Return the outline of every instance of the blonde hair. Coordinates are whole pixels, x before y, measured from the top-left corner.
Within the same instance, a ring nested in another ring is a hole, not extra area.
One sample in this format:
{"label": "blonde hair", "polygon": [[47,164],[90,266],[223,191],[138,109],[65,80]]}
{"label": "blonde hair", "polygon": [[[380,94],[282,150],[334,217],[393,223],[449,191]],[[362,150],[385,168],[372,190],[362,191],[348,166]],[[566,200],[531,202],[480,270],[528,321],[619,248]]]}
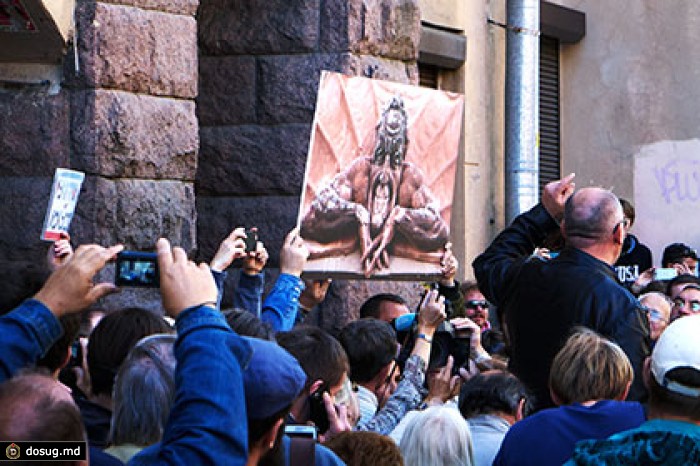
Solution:
{"label": "blonde hair", "polygon": [[632,367],[627,356],[618,345],[587,328],[577,327],[553,360],[549,378],[549,385],[553,395],[557,397],[560,404],[580,403],[588,401],[606,399],[620,399],[625,393],[634,376]]}

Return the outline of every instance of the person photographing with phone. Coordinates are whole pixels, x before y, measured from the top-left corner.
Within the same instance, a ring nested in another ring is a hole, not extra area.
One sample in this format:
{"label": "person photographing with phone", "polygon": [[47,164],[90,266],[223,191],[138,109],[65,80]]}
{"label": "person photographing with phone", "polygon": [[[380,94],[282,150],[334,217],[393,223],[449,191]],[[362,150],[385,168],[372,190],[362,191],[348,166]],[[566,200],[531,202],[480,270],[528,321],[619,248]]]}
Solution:
{"label": "person photographing with phone", "polygon": [[[317,432],[316,439],[323,440],[344,431],[350,430],[345,406],[341,405],[336,406],[334,398],[342,388],[348,373],[348,362],[347,355],[338,341],[320,328],[301,325],[289,331],[277,333],[277,343],[296,358],[307,376],[306,384],[299,395],[293,402],[285,424],[316,427]],[[282,437],[282,454],[290,466],[312,464],[321,465],[341,465],[345,464],[333,452],[317,442],[301,441],[293,440],[289,431]]]}
{"label": "person photographing with phone", "polygon": [[355,430],[372,431],[388,436],[407,413],[418,408],[424,400],[425,395],[423,387],[435,333],[440,325],[446,317],[444,299],[437,290],[433,289],[428,291],[421,302],[413,349],[405,364],[401,382],[397,384],[395,379],[397,374],[395,359],[397,351],[396,335],[389,324],[375,318],[364,318],[347,324],[341,332],[340,340],[349,358],[351,379],[357,387],[361,416]]}

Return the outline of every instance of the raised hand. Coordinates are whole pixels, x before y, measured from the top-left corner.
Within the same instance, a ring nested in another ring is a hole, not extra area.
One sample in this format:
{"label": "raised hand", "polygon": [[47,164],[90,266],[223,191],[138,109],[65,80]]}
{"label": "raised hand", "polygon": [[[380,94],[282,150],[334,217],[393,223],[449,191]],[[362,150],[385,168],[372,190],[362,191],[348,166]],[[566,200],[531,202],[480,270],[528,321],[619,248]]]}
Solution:
{"label": "raised hand", "polygon": [[211,269],[217,272],[222,272],[228,268],[235,259],[241,258],[246,256],[245,239],[246,235],[244,227],[238,227],[231,232],[227,238],[223,240],[210,264]]}
{"label": "raised hand", "polygon": [[49,249],[47,255],[47,260],[50,270],[54,271],[67,262],[74,253],[70,240],[70,236],[66,233],[61,233],[60,239],[54,242]]}
{"label": "raised hand", "polygon": [[299,235],[299,229],[295,228],[290,231],[286,237],[280,253],[280,272],[285,273],[299,277],[303,270],[309,255],[309,251],[305,244],[303,239]]}
{"label": "raised hand", "polygon": [[440,262],[441,264],[441,271],[440,284],[447,287],[453,287],[455,284],[455,278],[459,267],[459,263],[452,251],[452,245],[449,241],[445,246],[444,252]]}
{"label": "raised hand", "polygon": [[117,254],[124,248],[121,244],[107,248],[97,245],[85,245],[79,247],[73,255],[60,267],[53,272],[39,292],[35,295],[35,299],[39,300],[50,309],[52,313],[58,317],[69,313],[81,311],[95,302],[100,298],[117,290],[112,282],[94,283],[94,277],[109,261],[115,259]]}
{"label": "raised hand", "polygon": [[248,275],[256,275],[262,272],[267,262],[269,255],[262,241],[257,241],[256,250],[247,252],[243,260],[242,271]]}
{"label": "raised hand", "polygon": [[196,305],[205,304],[215,306],[217,299],[217,288],[208,265],[204,263],[197,265],[188,259],[184,250],[178,247],[172,248],[168,240],[160,238],[157,243],[157,250],[160,275],[160,288],[164,308],[169,315],[174,318],[185,309]]}
{"label": "raised hand", "polygon": [[541,201],[547,211],[553,218],[559,222],[562,220],[564,212],[564,207],[567,200],[575,191],[575,184],[573,180],[576,175],[572,173],[560,180],[552,181],[546,185],[543,192]]}

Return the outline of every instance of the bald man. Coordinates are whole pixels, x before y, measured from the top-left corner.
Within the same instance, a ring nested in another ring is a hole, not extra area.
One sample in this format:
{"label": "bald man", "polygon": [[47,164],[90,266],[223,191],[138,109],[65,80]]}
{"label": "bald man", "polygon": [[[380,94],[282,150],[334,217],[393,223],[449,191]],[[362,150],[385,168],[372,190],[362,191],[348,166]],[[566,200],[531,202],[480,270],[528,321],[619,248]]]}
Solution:
{"label": "bald man", "polygon": [[[0,436],[3,440],[26,441],[63,441],[84,442],[81,448],[86,449],[86,437],[79,411],[66,387],[47,375],[35,374],[22,374],[0,384]],[[58,465],[88,465],[87,459],[82,461],[71,461],[57,462]],[[85,456],[84,450],[81,456]]]}
{"label": "bald man", "polygon": [[[630,292],[618,284],[613,266],[619,256],[626,234],[627,224],[618,198],[608,190],[591,187],[574,192],[573,175],[546,185],[540,204],[515,219],[473,263],[479,287],[489,301],[497,306],[509,342],[510,352],[509,368],[536,394],[536,409],[553,406],[548,387],[549,368],[554,357],[576,325],[582,325],[590,328],[619,344],[628,356],[635,370],[635,377],[628,399],[643,401],[647,395],[641,376],[644,358],[650,353],[649,324],[641,305]],[[550,261],[532,257],[533,250],[541,245],[546,236],[557,229],[561,229],[567,245],[559,256]]]}

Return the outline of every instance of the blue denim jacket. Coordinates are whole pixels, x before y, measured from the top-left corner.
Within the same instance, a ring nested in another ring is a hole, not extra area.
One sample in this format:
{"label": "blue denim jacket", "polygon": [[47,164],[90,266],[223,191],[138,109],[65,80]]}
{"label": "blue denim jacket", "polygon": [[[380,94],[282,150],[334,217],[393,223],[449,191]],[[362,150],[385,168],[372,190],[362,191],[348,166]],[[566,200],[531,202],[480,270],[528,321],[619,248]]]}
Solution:
{"label": "blue denim jacket", "polygon": [[[235,290],[233,298],[233,307],[247,310],[258,317],[261,317],[262,307],[262,297],[264,286],[264,275],[261,273],[252,276],[241,272],[239,278],[239,283]],[[227,271],[220,272],[212,270],[212,274],[218,289],[217,306],[220,310],[223,297],[225,281],[228,275]]]}
{"label": "blue denim jacket", "polygon": [[262,310],[262,320],[270,323],[273,329],[278,332],[291,330],[296,322],[299,305],[299,297],[305,286],[303,282],[300,278],[293,275],[281,273],[264,302]]}
{"label": "blue denim jacket", "polygon": [[[263,273],[252,276],[241,273],[238,286],[235,291],[233,299],[233,305],[254,313],[264,321],[269,323],[275,332],[291,330],[296,322],[299,305],[299,297],[304,288],[304,284],[300,277],[284,273],[280,274],[271,291],[261,306],[261,299],[264,287]],[[212,271],[216,283],[219,291],[218,301],[219,307],[223,293],[223,286],[228,273]]]}
{"label": "blue denim jacket", "polygon": [[157,455],[137,455],[127,464],[132,465],[150,464],[165,465],[245,465],[247,460],[247,426],[242,372],[250,361],[251,349],[248,343],[229,328],[220,312],[212,308],[201,306],[185,310],[178,317],[176,323],[178,338],[174,348],[177,364],[175,377],[176,391],[173,407]]}
{"label": "blue denim jacket", "polygon": [[10,312],[0,317],[0,382],[7,380],[17,373],[21,369],[32,365],[63,335],[63,330],[59,321],[43,303],[33,299],[29,299]]}

